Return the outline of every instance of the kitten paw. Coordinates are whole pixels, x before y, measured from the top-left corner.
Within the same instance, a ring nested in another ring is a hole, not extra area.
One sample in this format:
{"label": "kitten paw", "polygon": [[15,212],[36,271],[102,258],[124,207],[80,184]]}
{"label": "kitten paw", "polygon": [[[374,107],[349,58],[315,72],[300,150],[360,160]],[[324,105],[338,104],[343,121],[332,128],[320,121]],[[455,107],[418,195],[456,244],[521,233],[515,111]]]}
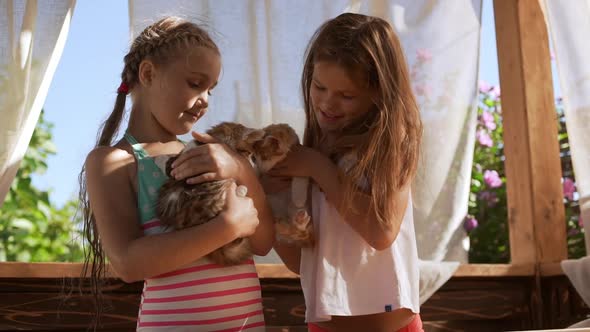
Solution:
{"label": "kitten paw", "polygon": [[306,210],[298,210],[293,217],[293,224],[298,228],[302,230],[304,230],[310,222],[311,221],[311,217],[309,215]]}

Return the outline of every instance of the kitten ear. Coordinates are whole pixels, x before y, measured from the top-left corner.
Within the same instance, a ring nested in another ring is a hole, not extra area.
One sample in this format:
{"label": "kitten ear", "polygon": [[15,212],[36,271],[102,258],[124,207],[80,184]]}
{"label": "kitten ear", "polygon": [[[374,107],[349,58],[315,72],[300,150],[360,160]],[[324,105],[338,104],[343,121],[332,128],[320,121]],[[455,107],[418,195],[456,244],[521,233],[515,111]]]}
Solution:
{"label": "kitten ear", "polygon": [[273,136],[268,136],[264,139],[265,141],[265,145],[274,151],[279,150],[280,146],[280,140],[277,138]]}
{"label": "kitten ear", "polygon": [[259,151],[264,145],[264,140],[256,140],[252,145],[253,150],[255,151]]}
{"label": "kitten ear", "polygon": [[257,141],[261,139],[265,136],[265,134],[264,130],[258,129],[247,129],[244,134],[244,139],[248,141],[253,142]]}
{"label": "kitten ear", "polygon": [[259,143],[263,138],[265,134],[264,131],[260,130],[247,128],[243,134],[241,141],[237,142],[236,149],[246,151],[251,151],[259,146]]}

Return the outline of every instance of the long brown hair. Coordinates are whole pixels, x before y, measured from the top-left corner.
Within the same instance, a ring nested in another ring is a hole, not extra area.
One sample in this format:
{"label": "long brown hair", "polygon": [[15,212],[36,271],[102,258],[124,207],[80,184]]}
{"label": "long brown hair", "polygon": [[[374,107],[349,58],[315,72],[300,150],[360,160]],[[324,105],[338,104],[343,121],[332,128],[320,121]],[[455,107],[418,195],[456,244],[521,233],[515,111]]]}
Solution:
{"label": "long brown hair", "polygon": [[[158,21],[144,29],[136,38],[124,58],[124,65],[121,75],[121,82],[126,85],[131,92],[138,82],[138,71],[140,63],[144,60],[150,60],[159,65],[165,66],[190,47],[200,46],[209,48],[219,53],[218,48],[207,32],[196,24],[177,17],[168,17]],[[93,324],[94,330],[99,326],[102,309],[102,298],[101,287],[106,277],[106,258],[101,243],[88,197],[86,186],[85,165],[79,175],[79,192],[80,208],[84,222],[85,248],[85,260],[82,275],[83,280],[90,270],[90,286],[94,301],[95,313]],[[121,89],[117,95],[113,111],[99,130],[95,147],[112,146],[124,115],[127,92]]]}
{"label": "long brown hair", "polygon": [[348,171],[348,176],[344,177],[346,192],[342,207],[350,207],[356,184],[367,178],[371,197],[371,208],[382,226],[389,226],[393,217],[393,195],[410,183],[416,171],[422,134],[422,124],[417,104],[411,88],[407,65],[399,39],[390,24],[380,18],[357,14],[345,13],[324,23],[315,33],[308,45],[301,82],[306,118],[304,145],[322,149],[322,133],[315,115],[310,95],[310,91],[315,62],[323,61],[333,62],[341,66],[351,75],[360,72],[366,80],[367,88],[375,92],[374,107],[361,122],[344,129],[339,140],[329,147],[328,153],[335,159],[341,158],[345,153],[355,153],[358,162]]}

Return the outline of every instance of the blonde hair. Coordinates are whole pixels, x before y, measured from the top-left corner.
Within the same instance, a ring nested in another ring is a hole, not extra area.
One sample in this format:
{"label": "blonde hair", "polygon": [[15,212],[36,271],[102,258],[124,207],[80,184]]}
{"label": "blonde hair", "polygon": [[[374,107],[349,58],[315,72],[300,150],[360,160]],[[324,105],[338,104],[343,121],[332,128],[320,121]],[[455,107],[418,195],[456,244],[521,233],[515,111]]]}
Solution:
{"label": "blonde hair", "polygon": [[[174,60],[189,48],[199,46],[209,48],[219,54],[219,49],[207,32],[196,24],[177,17],[166,17],[145,28],[133,42],[128,53],[124,56],[124,65],[121,75],[121,83],[129,89],[119,89],[113,111],[100,128],[95,147],[106,146],[112,146],[114,137],[116,137],[125,112],[127,90],[132,90],[138,83],[138,72],[140,63],[144,60],[150,60],[156,64],[164,66]],[[82,275],[83,279],[87,274],[89,269],[91,277],[90,285],[95,305],[95,315],[93,323],[94,330],[98,326],[102,310],[102,299],[101,286],[106,277],[105,264],[105,256],[100,243],[100,237],[96,228],[94,217],[91,211],[86,188],[86,178],[85,167],[83,167],[79,175],[80,192],[79,192],[80,208],[83,214],[85,239],[89,246],[89,250],[85,250],[85,260]]]}
{"label": "blonde hair", "polygon": [[[315,33],[308,45],[301,82],[306,118],[304,145],[325,150],[335,161],[347,153],[355,153],[358,162],[348,171],[348,176],[344,177],[346,192],[342,207],[350,207],[357,182],[361,184],[363,178],[368,180],[371,203],[371,208],[381,226],[389,226],[393,217],[393,195],[410,183],[416,171],[422,134],[422,125],[418,107],[411,86],[405,57],[399,40],[390,24],[380,18],[357,14],[345,13],[324,23]],[[310,90],[315,63],[320,61],[333,62],[341,66],[352,76],[356,73],[362,73],[368,89],[376,92],[373,107],[362,122],[343,129],[340,139],[334,144],[326,148],[323,142],[322,134],[316,118],[310,96]]]}

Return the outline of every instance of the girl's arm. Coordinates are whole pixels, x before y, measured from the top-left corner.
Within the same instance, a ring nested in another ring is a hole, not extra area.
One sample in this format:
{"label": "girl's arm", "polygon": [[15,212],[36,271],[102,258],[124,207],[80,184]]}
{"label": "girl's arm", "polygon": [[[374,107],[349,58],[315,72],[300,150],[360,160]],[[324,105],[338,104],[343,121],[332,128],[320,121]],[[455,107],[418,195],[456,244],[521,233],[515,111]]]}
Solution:
{"label": "girl's arm", "polygon": [[171,271],[194,261],[239,237],[247,236],[253,233],[258,223],[257,213],[250,198],[236,197],[234,184],[227,193],[227,205],[225,210],[213,220],[202,225],[178,231],[144,237],[138,223],[137,205],[128,170],[129,165],[134,163],[134,159],[125,151],[109,147],[101,147],[91,152],[86,161],[87,187],[92,210],[102,246],[112,267],[119,277],[126,282],[142,280]]}
{"label": "girl's arm", "polygon": [[361,192],[353,192],[352,207],[344,207],[342,203],[345,198],[344,186],[338,178],[339,169],[329,158],[310,148],[301,146],[294,149],[283,163],[277,166],[276,170],[272,171],[273,175],[282,176],[307,176],[312,178],[322,190],[331,204],[336,207],[344,219],[370,246],[378,250],[389,248],[397,236],[408,204],[409,194],[409,186],[398,192],[394,195],[394,218],[388,226],[384,227],[379,224],[374,211],[370,207],[370,196]]}
{"label": "girl's arm", "polygon": [[248,189],[248,197],[252,198],[258,213],[260,223],[255,232],[250,237],[250,244],[254,254],[262,256],[266,255],[272,247],[275,235],[274,230],[274,222],[271,210],[267,202],[265,194],[259,181],[253,169],[245,158],[230,149],[227,145],[218,143],[209,135],[193,132],[193,137],[197,140],[208,144],[198,146],[180,155],[172,165],[173,169],[172,174],[177,179],[186,179],[190,183],[197,183],[216,180],[232,178],[240,185],[245,185]]}
{"label": "girl's arm", "polygon": [[291,271],[296,274],[300,273],[301,252],[301,248],[297,246],[279,242],[280,241],[276,241],[273,247],[287,268]]}
{"label": "girl's arm", "polygon": [[[295,245],[291,245],[277,241],[276,240],[273,247],[287,268],[294,273],[299,274],[301,257],[301,248]],[[261,183],[266,194],[277,194],[291,189],[292,178],[288,177],[273,177],[266,175],[261,176]]]}

